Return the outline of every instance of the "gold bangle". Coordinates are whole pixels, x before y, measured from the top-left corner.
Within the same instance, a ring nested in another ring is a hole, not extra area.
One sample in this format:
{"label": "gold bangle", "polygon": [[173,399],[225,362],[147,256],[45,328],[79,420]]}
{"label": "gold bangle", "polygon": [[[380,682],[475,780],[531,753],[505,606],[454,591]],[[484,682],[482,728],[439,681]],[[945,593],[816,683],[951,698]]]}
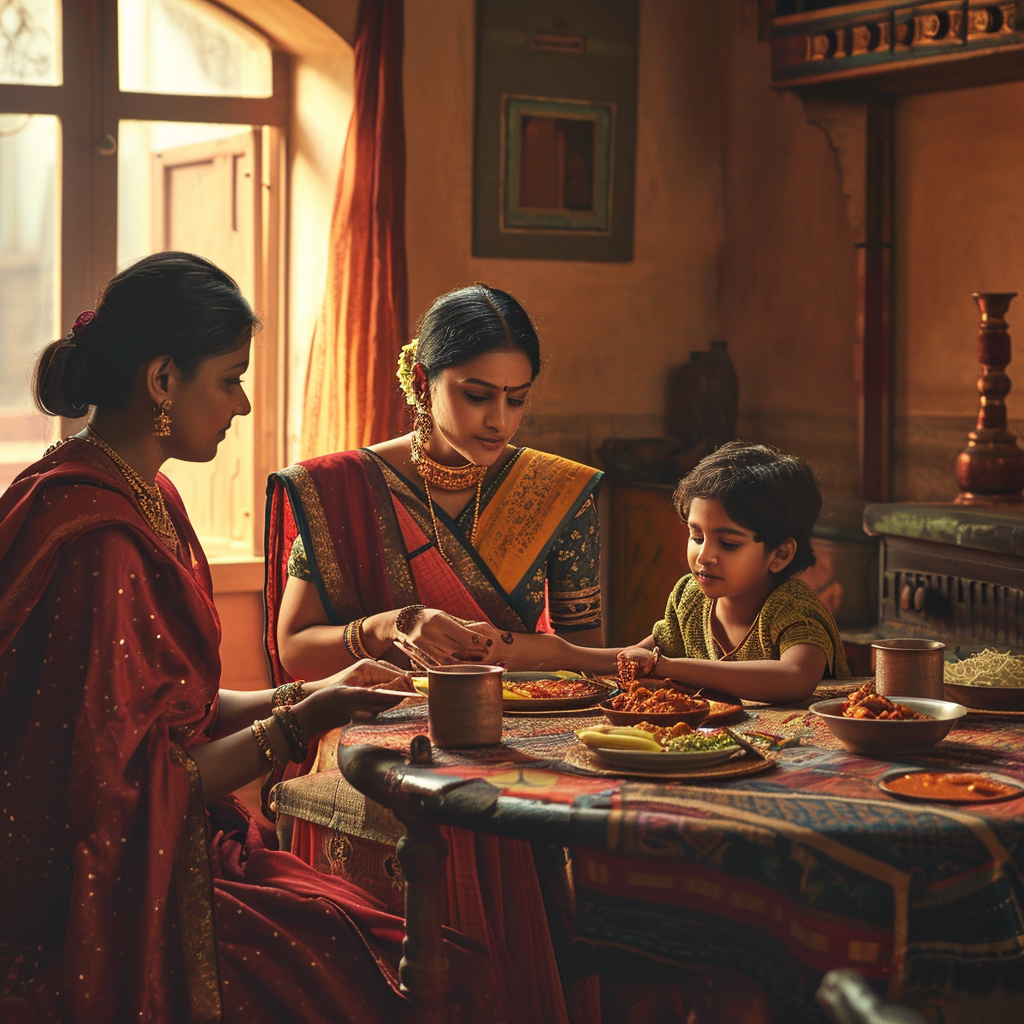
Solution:
{"label": "gold bangle", "polygon": [[297,716],[291,707],[282,707],[274,710],[273,715],[284,733],[289,749],[292,761],[299,763],[304,762],[308,754],[308,743]]}
{"label": "gold bangle", "polygon": [[267,732],[266,723],[274,720],[269,718],[265,721],[256,719],[252,724],[251,729],[257,745],[261,753],[267,760],[273,768],[279,767],[280,763],[274,753]]}
{"label": "gold bangle", "polygon": [[352,658],[357,661],[363,659],[369,659],[373,657],[366,649],[362,639],[361,632],[362,623],[366,620],[364,616],[349,622],[345,627],[343,633],[343,642],[346,649]]}
{"label": "gold bangle", "polygon": [[295,680],[295,681],[283,684],[275,688],[273,692],[271,705],[272,709],[278,707],[294,705],[303,699],[302,686],[306,680]]}

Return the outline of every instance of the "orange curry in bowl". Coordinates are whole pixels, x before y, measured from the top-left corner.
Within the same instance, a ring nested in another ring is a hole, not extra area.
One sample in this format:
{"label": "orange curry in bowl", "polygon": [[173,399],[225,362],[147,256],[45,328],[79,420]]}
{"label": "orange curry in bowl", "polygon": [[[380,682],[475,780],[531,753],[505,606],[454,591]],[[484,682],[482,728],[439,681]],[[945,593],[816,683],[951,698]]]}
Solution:
{"label": "orange curry in bowl", "polygon": [[1021,793],[1022,789],[980,773],[957,772],[918,771],[890,777],[885,780],[885,787],[888,791],[903,795],[939,801],[977,802],[1001,799]]}

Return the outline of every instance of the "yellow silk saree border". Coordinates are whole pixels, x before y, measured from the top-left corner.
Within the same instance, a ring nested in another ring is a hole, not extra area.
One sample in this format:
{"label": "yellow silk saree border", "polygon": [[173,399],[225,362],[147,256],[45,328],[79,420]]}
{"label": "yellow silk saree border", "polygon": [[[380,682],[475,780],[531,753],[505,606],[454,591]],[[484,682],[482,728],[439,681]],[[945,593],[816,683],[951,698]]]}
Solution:
{"label": "yellow silk saree border", "polygon": [[574,514],[580,504],[591,492],[601,477],[599,471],[564,458],[526,448],[481,514],[477,534],[480,539],[477,550],[506,593],[512,594],[544,555],[563,523]]}
{"label": "yellow silk saree border", "polygon": [[347,579],[338,561],[315,483],[305,468],[299,465],[293,465],[278,472],[286,486],[286,492],[316,581],[320,590],[325,609],[339,616],[343,614],[347,595],[351,594],[351,581]]}
{"label": "yellow silk saree border", "polygon": [[185,961],[191,1024],[213,1024],[222,1020],[222,1005],[213,908],[214,899],[212,876],[209,857],[205,806],[198,767],[186,749],[173,746],[171,760],[185,767],[189,780],[189,804],[175,856],[174,873],[180,927]]}

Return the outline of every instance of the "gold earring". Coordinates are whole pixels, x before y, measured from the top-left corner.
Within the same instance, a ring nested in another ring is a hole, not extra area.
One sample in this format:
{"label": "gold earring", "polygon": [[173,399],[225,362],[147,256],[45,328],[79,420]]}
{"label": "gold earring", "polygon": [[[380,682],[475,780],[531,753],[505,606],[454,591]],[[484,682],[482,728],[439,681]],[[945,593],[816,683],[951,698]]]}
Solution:
{"label": "gold earring", "polygon": [[418,401],[415,407],[415,414],[413,426],[413,431],[417,446],[421,448],[428,442],[433,430],[433,420],[428,406]]}
{"label": "gold earring", "polygon": [[172,404],[170,399],[164,399],[161,403],[155,405],[156,413],[154,420],[154,428],[153,432],[154,436],[163,437],[167,437],[171,436],[171,419],[168,413],[168,410]]}
{"label": "gold earring", "polygon": [[433,421],[429,409],[417,403],[411,442],[411,458],[414,465],[418,464],[423,456],[423,448],[433,431]]}

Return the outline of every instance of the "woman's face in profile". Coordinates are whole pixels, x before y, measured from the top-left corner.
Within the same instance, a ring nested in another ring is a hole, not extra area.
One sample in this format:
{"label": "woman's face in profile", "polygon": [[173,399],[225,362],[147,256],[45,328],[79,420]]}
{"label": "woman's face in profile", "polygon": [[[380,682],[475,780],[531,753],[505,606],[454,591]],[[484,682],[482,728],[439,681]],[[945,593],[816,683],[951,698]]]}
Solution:
{"label": "woman's face in profile", "polygon": [[520,350],[493,350],[459,365],[440,371],[432,381],[430,389],[431,407],[435,428],[427,445],[428,454],[442,462],[455,451],[465,459],[477,465],[492,465],[501,455],[521,423],[532,380],[532,369],[528,357]]}
{"label": "woman's face in profile", "polygon": [[166,450],[170,457],[193,462],[206,462],[213,459],[235,416],[249,414],[251,406],[242,386],[242,375],[248,369],[251,341],[247,340],[234,351],[207,359],[200,363],[195,375],[189,380],[178,379],[174,385],[171,406],[168,411],[171,419],[171,433]]}

